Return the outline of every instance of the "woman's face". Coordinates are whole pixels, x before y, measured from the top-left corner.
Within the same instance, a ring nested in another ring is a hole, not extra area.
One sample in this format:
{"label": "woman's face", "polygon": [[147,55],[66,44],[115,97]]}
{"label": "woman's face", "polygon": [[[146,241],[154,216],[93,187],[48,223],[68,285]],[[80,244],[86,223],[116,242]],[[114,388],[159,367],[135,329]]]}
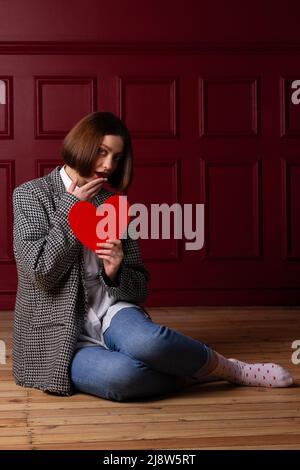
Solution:
{"label": "woman's face", "polygon": [[89,177],[84,178],[86,182],[91,181],[101,176],[109,177],[116,169],[118,165],[119,160],[122,158],[122,154],[124,145],[122,137],[115,135],[106,135],[102,138],[102,142],[99,141],[99,148],[98,157],[96,161],[94,169]]}

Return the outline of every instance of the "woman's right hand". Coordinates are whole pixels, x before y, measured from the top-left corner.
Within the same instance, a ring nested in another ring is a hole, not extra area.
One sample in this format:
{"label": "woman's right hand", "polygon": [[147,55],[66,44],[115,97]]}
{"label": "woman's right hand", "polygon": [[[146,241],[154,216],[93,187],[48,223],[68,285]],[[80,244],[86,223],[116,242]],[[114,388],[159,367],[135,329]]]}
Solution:
{"label": "woman's right hand", "polygon": [[67,190],[68,193],[72,194],[82,201],[92,201],[93,198],[99,193],[100,189],[105,181],[107,181],[107,178],[98,178],[84,184],[83,186],[76,188],[76,186],[78,182],[78,177],[76,177],[72,182],[68,189]]}

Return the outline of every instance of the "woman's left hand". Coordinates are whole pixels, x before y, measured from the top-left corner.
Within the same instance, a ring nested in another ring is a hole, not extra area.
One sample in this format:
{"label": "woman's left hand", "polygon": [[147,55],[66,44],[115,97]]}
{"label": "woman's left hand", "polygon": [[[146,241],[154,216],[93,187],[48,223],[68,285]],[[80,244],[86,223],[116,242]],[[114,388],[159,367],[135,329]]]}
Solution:
{"label": "woman's left hand", "polygon": [[113,281],[115,281],[117,277],[117,273],[121,263],[124,257],[124,254],[121,240],[113,239],[109,239],[104,243],[99,243],[98,248],[94,251],[98,257],[103,260],[103,264],[105,271],[106,275]]}

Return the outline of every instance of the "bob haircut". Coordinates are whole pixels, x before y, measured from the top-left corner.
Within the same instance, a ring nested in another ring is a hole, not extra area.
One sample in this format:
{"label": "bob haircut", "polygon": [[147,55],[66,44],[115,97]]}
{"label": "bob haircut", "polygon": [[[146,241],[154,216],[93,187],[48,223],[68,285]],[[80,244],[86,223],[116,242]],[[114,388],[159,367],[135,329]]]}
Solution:
{"label": "bob haircut", "polygon": [[112,113],[108,112],[94,112],[87,115],[83,118],[68,132],[63,141],[61,148],[61,155],[65,163],[72,168],[76,170],[79,175],[83,177],[89,177],[93,172],[99,156],[99,146],[102,138],[106,135],[119,135],[123,140],[123,150],[121,158],[116,169],[108,178],[110,185],[118,191],[125,191],[132,182],[132,164],[133,156],[131,138],[128,130],[124,123],[116,116]]}

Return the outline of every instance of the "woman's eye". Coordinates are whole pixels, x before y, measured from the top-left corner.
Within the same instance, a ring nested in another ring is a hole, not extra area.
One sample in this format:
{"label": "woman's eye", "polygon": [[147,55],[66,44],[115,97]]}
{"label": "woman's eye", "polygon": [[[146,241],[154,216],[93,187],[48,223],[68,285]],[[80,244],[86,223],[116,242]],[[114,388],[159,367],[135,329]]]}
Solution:
{"label": "woman's eye", "polygon": [[[105,155],[107,154],[107,150],[103,148],[99,148],[98,153],[100,155]],[[114,157],[114,161],[118,161],[117,162],[122,158],[122,155],[119,155]]]}

